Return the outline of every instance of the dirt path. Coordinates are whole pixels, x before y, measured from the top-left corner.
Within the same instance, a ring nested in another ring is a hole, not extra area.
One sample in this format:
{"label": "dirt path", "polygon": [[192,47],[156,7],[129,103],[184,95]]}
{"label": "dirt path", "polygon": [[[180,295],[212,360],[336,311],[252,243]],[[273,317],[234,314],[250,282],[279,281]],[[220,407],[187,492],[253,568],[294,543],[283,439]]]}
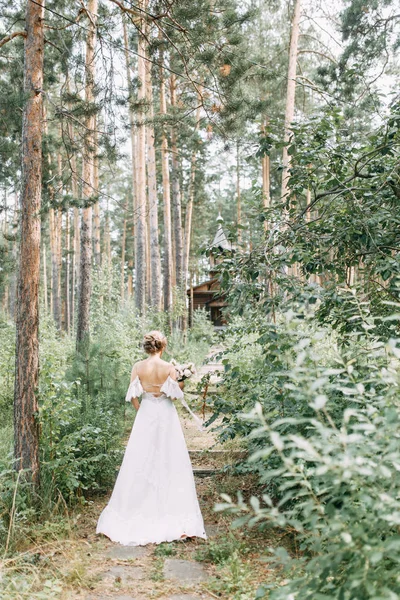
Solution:
{"label": "dirt path", "polygon": [[[196,554],[200,555],[207,543],[202,540],[195,540],[142,547],[126,547],[113,543],[103,536],[99,537],[91,533],[87,536],[86,541],[90,546],[90,569],[95,589],[83,595],[84,600],[103,600],[111,598],[122,600],[142,600],[146,598],[158,598],[166,600],[191,600],[213,598],[213,592],[207,590],[207,583],[213,574],[213,568],[196,559]],[[217,444],[216,436],[210,431],[199,432],[192,418],[182,407],[178,408],[188,448],[195,456],[192,462],[196,467],[196,453],[214,449]],[[222,524],[206,510],[205,518],[206,528],[209,539],[214,539],[221,529]],[[203,508],[212,492],[209,488],[213,486],[212,481],[203,480],[197,483],[199,498]],[[92,524],[92,533],[95,527],[94,521],[101,510],[96,502],[91,508],[91,517],[86,525]],[[197,381],[212,368],[205,364],[197,375]],[[211,365],[213,369],[223,367],[219,363]],[[190,403],[190,391],[187,397]],[[195,382],[191,383],[192,391]],[[210,352],[215,353],[214,347]]]}
{"label": "dirt path", "polygon": [[[75,511],[71,518],[71,537],[61,546],[55,544],[53,552],[42,559],[49,561],[52,574],[57,576],[61,586],[60,593],[53,596],[65,600],[210,600],[214,598],[224,598],[228,600],[252,599],[260,583],[276,576],[260,559],[260,547],[271,545],[271,539],[262,540],[258,532],[242,531],[230,528],[231,518],[213,510],[223,492],[235,497],[236,491],[253,489],[257,482],[253,475],[246,474],[240,475],[219,471],[211,476],[198,478],[195,474],[197,492],[208,535],[208,541],[198,539],[138,547],[125,547],[114,543],[104,536],[96,536],[95,530],[98,517],[109,497],[97,499],[82,506],[81,511]],[[208,464],[217,469],[226,463],[227,455],[221,449],[213,432],[200,433],[189,415],[179,408],[181,420],[194,468]],[[198,380],[206,372],[219,370],[222,366],[218,361],[204,365],[198,375]]]}

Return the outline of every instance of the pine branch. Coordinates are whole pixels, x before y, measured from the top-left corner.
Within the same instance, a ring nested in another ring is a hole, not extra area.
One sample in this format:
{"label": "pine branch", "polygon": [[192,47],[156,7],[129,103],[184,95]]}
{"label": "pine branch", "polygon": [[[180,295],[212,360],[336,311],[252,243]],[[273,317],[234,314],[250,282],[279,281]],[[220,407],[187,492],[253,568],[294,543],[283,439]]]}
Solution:
{"label": "pine branch", "polygon": [[22,31],[16,31],[0,40],[0,47],[1,47],[12,40],[17,37],[24,37],[24,39],[27,35],[26,31],[24,30]]}

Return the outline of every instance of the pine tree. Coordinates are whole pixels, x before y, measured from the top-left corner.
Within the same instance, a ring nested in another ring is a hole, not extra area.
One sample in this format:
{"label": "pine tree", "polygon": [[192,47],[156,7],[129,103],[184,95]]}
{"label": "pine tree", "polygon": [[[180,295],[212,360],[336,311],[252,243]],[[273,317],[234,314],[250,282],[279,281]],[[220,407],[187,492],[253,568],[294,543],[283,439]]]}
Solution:
{"label": "pine tree", "polygon": [[90,315],[92,240],[92,198],[94,194],[94,163],[95,151],[94,147],[95,127],[95,114],[92,105],[94,101],[94,89],[96,30],[98,0],[89,0],[86,10],[88,18],[88,30],[86,44],[85,73],[85,101],[87,105],[87,113],[85,125],[86,129],[85,144],[82,171],[83,186],[82,191],[83,206],[81,223],[80,256],[79,296],[78,303],[77,344],[88,340],[89,336]]}
{"label": "pine tree", "polygon": [[25,20],[24,91],[26,97],[23,118],[22,147],[22,183],[19,264],[16,327],[16,362],[14,408],[14,452],[16,468],[29,470],[29,476],[35,484],[39,485],[39,424],[37,418],[37,392],[39,368],[39,342],[38,338],[39,320],[40,243],[40,221],[42,158],[42,137],[44,34],[44,3],[40,0],[36,3],[27,2]]}

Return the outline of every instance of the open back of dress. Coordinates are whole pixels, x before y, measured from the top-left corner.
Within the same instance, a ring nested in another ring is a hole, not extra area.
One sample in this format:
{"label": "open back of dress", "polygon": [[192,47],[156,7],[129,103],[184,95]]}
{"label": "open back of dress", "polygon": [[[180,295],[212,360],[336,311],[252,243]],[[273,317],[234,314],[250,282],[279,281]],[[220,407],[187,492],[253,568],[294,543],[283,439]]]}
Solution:
{"label": "open back of dress", "polygon": [[162,385],[158,396],[144,391],[138,376],[129,387],[126,399],[130,401],[131,397],[142,397],[141,404],[134,423],[119,473],[109,502],[99,517],[96,532],[104,534],[114,541],[126,545],[143,545],[176,540],[185,535],[206,538],[203,520],[198,502],[192,468],[186,444],[177,412],[172,399],[183,399],[183,393],[178,384],[170,377]]}

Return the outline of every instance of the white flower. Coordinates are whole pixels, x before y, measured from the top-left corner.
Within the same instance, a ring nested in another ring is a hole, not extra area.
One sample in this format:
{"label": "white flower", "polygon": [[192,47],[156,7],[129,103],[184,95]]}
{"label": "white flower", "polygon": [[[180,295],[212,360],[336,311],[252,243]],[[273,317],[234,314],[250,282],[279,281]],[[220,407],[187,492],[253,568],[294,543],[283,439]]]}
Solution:
{"label": "white flower", "polygon": [[183,374],[186,378],[190,378],[192,375],[192,373],[190,369],[186,368],[185,370],[184,368]]}

